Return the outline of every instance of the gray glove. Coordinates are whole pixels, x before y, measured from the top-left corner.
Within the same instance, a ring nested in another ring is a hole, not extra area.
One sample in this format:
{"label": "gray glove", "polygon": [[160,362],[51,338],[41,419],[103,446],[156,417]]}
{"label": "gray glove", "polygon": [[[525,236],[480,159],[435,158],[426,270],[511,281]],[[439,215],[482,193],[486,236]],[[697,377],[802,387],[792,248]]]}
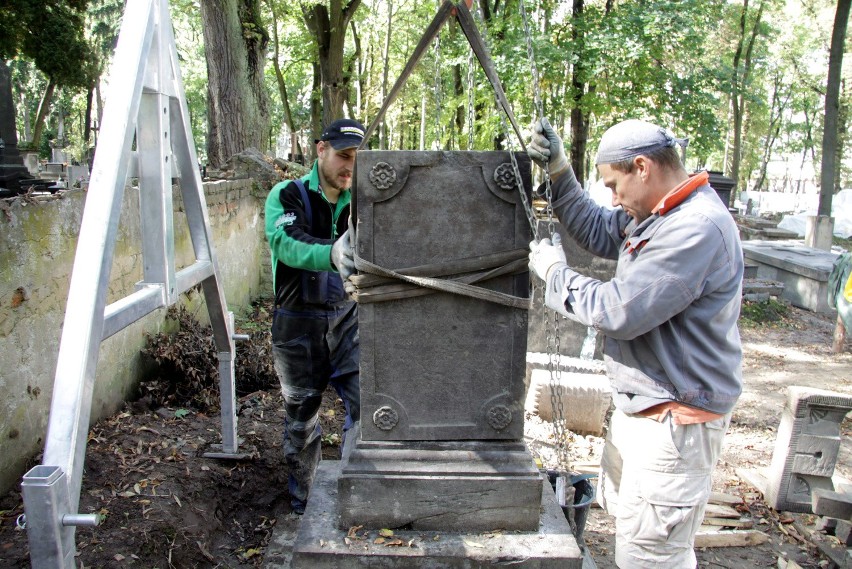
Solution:
{"label": "gray glove", "polygon": [[543,117],[534,123],[532,138],[527,147],[527,153],[535,163],[552,175],[569,167],[562,141],[551,126],[547,118]]}
{"label": "gray glove", "polygon": [[331,261],[345,282],[355,271],[354,254],[350,238],[349,229],[333,243],[331,254]]}
{"label": "gray glove", "polygon": [[529,256],[530,261],[529,264],[530,269],[544,281],[548,282],[548,274],[552,268],[560,266],[567,266],[567,262],[565,253],[561,245],[561,236],[557,233],[553,235],[553,242],[548,237],[539,241],[531,241],[530,246],[531,252]]}

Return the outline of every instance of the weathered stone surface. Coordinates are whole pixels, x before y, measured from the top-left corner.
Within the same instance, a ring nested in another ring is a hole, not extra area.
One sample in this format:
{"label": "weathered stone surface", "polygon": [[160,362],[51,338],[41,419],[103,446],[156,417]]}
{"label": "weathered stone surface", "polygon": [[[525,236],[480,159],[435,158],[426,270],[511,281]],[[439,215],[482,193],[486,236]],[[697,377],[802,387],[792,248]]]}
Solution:
{"label": "weathered stone surface", "polygon": [[539,525],[539,495],[541,491],[541,477],[523,442],[493,441],[360,441],[345,450],[339,487],[341,528],[359,525],[369,528],[399,527],[441,531],[452,530],[489,531],[499,527],[507,530],[534,531]]}
{"label": "weathered stone surface", "polygon": [[[527,311],[458,295],[441,293],[360,305],[362,437],[366,440],[402,440],[521,439],[523,432],[523,380],[526,353]],[[444,266],[507,251],[526,251],[530,238],[529,225],[516,187],[506,182],[510,161],[508,152],[443,152],[361,151],[357,156],[354,187],[357,255],[370,262],[393,271],[436,264]],[[530,280],[524,266],[522,273],[499,276],[477,286],[526,299]],[[530,162],[524,154],[517,154],[522,177],[529,188]]]}
{"label": "weathered stone surface", "polygon": [[811,248],[794,241],[754,241],[743,241],[743,250],[746,261],[758,264],[758,278],[782,282],[784,286],[782,297],[797,306],[817,312],[833,313],[827,302],[827,282],[836,254]]}
{"label": "weathered stone surface", "polygon": [[[495,532],[491,533],[454,531],[394,531],[393,537],[377,544],[378,531],[358,530],[356,539],[347,539],[348,529],[339,529],[337,485],[335,481],[339,474],[339,465],[334,461],[322,461],[319,466],[305,514],[302,518],[293,549],[291,566],[267,562],[266,569],[348,569],[366,567],[381,567],[387,569],[484,569],[503,565],[527,569],[581,569],[583,561],[578,545],[549,485],[539,478],[535,509],[541,511],[540,521],[533,532]],[[274,536],[265,557],[272,559],[285,557],[274,550],[277,542]],[[399,539],[400,546],[387,546],[392,539]]]}
{"label": "weathered stone surface", "polygon": [[812,497],[813,510],[815,514],[843,520],[848,520],[852,521],[852,494],[840,492],[834,492],[821,489],[813,490]]}
{"label": "weathered stone surface", "polygon": [[[522,440],[527,311],[522,307],[394,282],[372,267],[374,274],[358,278],[359,328],[361,343],[361,433],[348,438],[339,482],[341,523],[374,527],[409,527],[447,531],[486,531],[497,527],[531,532],[538,527],[541,479]],[[356,219],[356,266],[365,267],[361,259],[381,268],[416,276],[452,279],[488,274],[474,286],[509,296],[527,307],[529,280],[526,257],[531,233],[508,152],[413,152],[361,151],[356,159],[353,212]],[[530,161],[525,154],[516,154],[525,193],[530,189]],[[496,276],[490,271],[507,266],[512,268]],[[370,279],[379,286],[367,289]]]}
{"label": "weathered stone surface", "polygon": [[852,407],[852,397],[829,391],[800,387],[790,387],[787,400],[778,429],[773,457],[767,478],[766,498],[768,503],[776,509],[800,512],[812,512],[812,494],[818,489],[833,491],[834,487],[831,478],[833,474],[840,446],[840,424]]}

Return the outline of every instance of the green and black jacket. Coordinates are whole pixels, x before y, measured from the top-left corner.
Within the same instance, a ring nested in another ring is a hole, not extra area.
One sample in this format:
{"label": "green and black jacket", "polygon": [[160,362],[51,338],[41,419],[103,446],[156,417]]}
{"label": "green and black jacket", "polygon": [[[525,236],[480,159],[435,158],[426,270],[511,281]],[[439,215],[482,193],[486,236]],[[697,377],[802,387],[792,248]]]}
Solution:
{"label": "green and black jacket", "polygon": [[341,278],[331,263],[330,256],[333,243],[348,228],[351,194],[349,190],[342,191],[336,205],[328,201],[320,188],[317,161],[310,173],[302,178],[309,203],[305,205],[301,191],[295,181],[289,180],[278,183],[271,190],[265,203],[265,231],[270,246],[276,307],[299,311],[333,308],[345,301]]}

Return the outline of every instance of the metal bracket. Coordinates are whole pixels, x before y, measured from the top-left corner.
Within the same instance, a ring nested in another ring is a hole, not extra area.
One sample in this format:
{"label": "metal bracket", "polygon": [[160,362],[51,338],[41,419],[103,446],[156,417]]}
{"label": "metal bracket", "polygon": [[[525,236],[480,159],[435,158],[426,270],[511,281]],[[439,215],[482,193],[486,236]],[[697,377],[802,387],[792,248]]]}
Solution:
{"label": "metal bracket", "polygon": [[[77,513],[90,418],[96,366],[102,341],[157,309],[171,305],[189,288],[202,284],[219,359],[223,458],[245,458],[238,450],[235,400],[233,315],[228,311],[213,245],[167,0],[136,0],[127,4],[111,69],[111,92],[106,105],[81,225],[61,337],[43,463],[25,474],[22,486],[32,567],[36,569],[73,569],[76,550],[73,533],[76,525],[98,525],[98,516]],[[106,300],[123,196],[129,172],[134,136],[137,148],[134,174],[138,176],[142,241],[143,279],[133,294],[107,305]],[[175,268],[172,179],[177,176],[196,261],[178,272]]]}

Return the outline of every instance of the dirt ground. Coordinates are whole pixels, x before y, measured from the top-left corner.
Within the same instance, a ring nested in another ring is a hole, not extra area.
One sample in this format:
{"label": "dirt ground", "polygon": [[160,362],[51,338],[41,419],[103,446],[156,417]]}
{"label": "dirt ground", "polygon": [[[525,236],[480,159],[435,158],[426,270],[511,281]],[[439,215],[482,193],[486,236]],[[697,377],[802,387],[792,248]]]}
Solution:
{"label": "dirt ground", "polygon": [[[252,457],[237,462],[204,458],[202,454],[220,440],[218,416],[180,389],[163,396],[162,385],[121,412],[96,424],[90,432],[79,512],[103,514],[101,527],[77,529],[78,567],[118,567],[169,568],[261,566],[276,521],[291,514],[281,447],[283,414],[280,393],[274,378],[253,377],[256,389],[239,398],[239,434]],[[821,532],[807,533],[818,520],[813,516],[793,515],[768,509],[759,493],[737,475],[737,468],[760,468],[769,464],[787,385],[810,385],[852,395],[852,352],[830,353],[834,320],[793,308],[777,323],[741,326],[744,351],[745,392],[736,410],[713,489],[743,498],[737,509],[755,520],[755,527],[769,535],[769,541],[759,546],[698,550],[700,568],[779,567],[779,558],[796,561],[802,568],[834,566],[815,544],[831,545],[836,539]],[[18,488],[0,499],[0,568],[30,566],[26,533],[15,525],[23,509]],[[598,568],[613,568],[612,520],[599,510],[593,508],[586,526],[585,538]],[[328,391],[322,411],[324,459],[337,459],[343,404]],[[573,464],[598,460],[603,439],[574,436],[569,450]],[[842,426],[843,448],[836,472],[852,479],[852,422],[848,417]],[[268,314],[261,305],[241,332],[251,332],[253,344],[267,342]],[[541,439],[530,446],[547,447],[548,429],[539,429]],[[264,350],[253,363],[269,357]]]}

